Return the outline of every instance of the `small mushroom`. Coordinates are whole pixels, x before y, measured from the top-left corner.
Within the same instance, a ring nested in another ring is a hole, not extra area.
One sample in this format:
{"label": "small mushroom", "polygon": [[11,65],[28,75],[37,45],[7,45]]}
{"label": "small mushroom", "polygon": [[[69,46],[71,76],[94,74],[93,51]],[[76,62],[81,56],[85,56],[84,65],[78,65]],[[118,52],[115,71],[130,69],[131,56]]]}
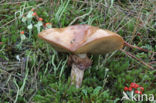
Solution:
{"label": "small mushroom", "polygon": [[43,31],[38,34],[39,38],[40,38],[46,41],[52,45],[54,49],[58,51],[59,52],[68,52],[73,54],[73,55],[69,57],[69,65],[70,63],[72,68],[71,71],[71,84],[75,84],[78,89],[81,86],[85,69],[87,69],[90,65],[91,67],[92,61],[87,57],[87,53],[90,54],[104,54],[119,49],[123,47],[124,42],[123,38],[119,35],[115,33],[108,30],[104,30],[97,27],[86,25],[74,25],[72,26],[71,26],[63,28],[54,28],[48,29]]}

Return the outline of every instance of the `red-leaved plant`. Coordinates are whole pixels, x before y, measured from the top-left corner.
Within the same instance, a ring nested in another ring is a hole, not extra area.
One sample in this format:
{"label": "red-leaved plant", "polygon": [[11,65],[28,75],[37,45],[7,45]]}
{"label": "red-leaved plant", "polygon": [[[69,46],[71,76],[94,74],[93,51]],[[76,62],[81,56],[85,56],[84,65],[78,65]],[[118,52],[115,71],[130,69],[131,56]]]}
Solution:
{"label": "red-leaved plant", "polygon": [[129,91],[130,93],[132,91],[137,94],[143,94],[141,93],[145,90],[144,89],[141,85],[140,87],[139,85],[135,83],[131,83],[129,87],[124,87],[124,91],[127,92]]}
{"label": "red-leaved plant", "polygon": [[130,99],[135,95],[142,95],[142,94],[144,90],[145,89],[141,86],[135,83],[131,83],[129,87],[125,86],[124,88],[123,95],[124,93],[124,98],[129,99]]}

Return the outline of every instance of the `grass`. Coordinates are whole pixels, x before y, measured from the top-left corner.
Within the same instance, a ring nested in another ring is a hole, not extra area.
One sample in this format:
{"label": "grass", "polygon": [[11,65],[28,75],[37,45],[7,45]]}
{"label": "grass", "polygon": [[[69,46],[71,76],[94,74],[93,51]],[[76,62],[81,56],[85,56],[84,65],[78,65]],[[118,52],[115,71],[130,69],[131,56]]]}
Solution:
{"label": "grass", "polygon": [[[155,1],[149,0],[83,0],[44,0],[46,1],[38,0],[40,1],[14,2],[0,1],[0,42],[4,42],[0,46],[0,103],[6,103],[10,102],[19,103],[33,102],[38,103],[61,103],[81,103],[79,102],[88,103],[121,103],[123,88],[133,82],[137,83],[145,88],[144,94],[154,94],[156,100],[156,69],[152,70],[133,58],[130,58],[121,51],[117,51],[104,55],[91,55],[93,62],[92,67],[86,70],[81,88],[77,89],[73,86],[70,85],[70,69],[67,65],[67,54],[57,52],[48,44],[44,42],[37,37],[38,31],[34,26],[31,32],[31,38],[28,38],[30,34],[29,30],[19,17],[20,15],[18,11],[24,9],[20,7],[25,5],[23,14],[26,15],[34,7],[39,17],[43,18],[44,23],[51,22],[53,27],[64,27],[75,24],[87,24],[110,30],[119,34],[129,43],[136,46],[147,49],[154,52],[156,51],[156,34]],[[124,49],[149,64],[154,68],[156,68],[155,59],[156,61],[156,55],[153,53],[140,51],[135,49],[124,47]],[[20,47],[16,46],[21,42],[20,37],[20,31],[24,30],[26,38]],[[35,25],[38,21],[34,18],[31,24]],[[134,101],[122,101],[128,103]],[[17,14],[15,18],[15,13]]]}

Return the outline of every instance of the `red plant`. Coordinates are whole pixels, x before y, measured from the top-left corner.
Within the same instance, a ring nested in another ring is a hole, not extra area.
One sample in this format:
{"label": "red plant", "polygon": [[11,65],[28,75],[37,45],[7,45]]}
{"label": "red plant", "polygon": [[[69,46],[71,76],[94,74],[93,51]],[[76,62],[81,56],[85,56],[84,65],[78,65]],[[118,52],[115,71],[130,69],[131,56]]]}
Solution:
{"label": "red plant", "polygon": [[34,10],[32,7],[31,11],[35,11]]}
{"label": "red plant", "polygon": [[133,87],[136,89],[140,86],[137,84]]}
{"label": "red plant", "polygon": [[142,92],[137,90],[134,92],[137,94],[142,94]]}
{"label": "red plant", "polygon": [[[135,83],[132,82],[129,87],[128,89],[128,87],[124,87],[124,91],[130,91],[135,90],[135,93],[138,94],[142,94],[142,93],[144,90],[144,88]],[[139,87],[139,91],[138,89]]]}
{"label": "red plant", "polygon": [[43,21],[43,18],[40,18],[37,20],[42,21]]}
{"label": "red plant", "polygon": [[130,86],[132,88],[134,88],[136,84],[137,83],[131,83]]}
{"label": "red plant", "polygon": [[37,14],[35,11],[32,15],[32,16],[36,16]]}
{"label": "red plant", "polygon": [[[124,87],[124,91],[131,91],[129,92],[134,91],[134,93],[139,94],[141,95],[144,90],[144,88],[133,82],[132,82],[129,87]],[[138,88],[139,88],[139,89],[138,90]]]}
{"label": "red plant", "polygon": [[44,24],[47,25],[52,24],[48,22],[49,23]]}
{"label": "red plant", "polygon": [[144,89],[143,86],[142,88],[141,86],[140,89],[143,93]]}
{"label": "red plant", "polygon": [[127,89],[130,91],[132,91],[132,88],[130,87]]}
{"label": "red plant", "polygon": [[136,89],[140,86],[139,85],[135,83],[131,83],[130,86],[131,87],[135,89]]}
{"label": "red plant", "polygon": [[128,87],[124,87],[124,91],[128,91],[130,89]]}
{"label": "red plant", "polygon": [[21,31],[20,34],[24,34],[24,31]]}

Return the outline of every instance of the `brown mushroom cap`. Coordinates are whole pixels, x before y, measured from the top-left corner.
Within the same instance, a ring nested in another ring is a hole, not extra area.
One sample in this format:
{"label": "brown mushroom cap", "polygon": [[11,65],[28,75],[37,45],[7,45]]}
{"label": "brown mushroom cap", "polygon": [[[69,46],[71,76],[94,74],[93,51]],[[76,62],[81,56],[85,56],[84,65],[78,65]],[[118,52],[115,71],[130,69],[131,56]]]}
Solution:
{"label": "brown mushroom cap", "polygon": [[97,27],[86,25],[75,25],[71,26],[63,28],[54,28],[48,29],[43,31],[38,34],[39,38],[43,39],[51,44],[55,49],[56,50],[60,52],[71,52],[75,54],[85,53],[100,54],[104,54],[119,49],[123,47],[124,42],[123,38],[119,35],[115,33],[108,30],[104,30]]}

